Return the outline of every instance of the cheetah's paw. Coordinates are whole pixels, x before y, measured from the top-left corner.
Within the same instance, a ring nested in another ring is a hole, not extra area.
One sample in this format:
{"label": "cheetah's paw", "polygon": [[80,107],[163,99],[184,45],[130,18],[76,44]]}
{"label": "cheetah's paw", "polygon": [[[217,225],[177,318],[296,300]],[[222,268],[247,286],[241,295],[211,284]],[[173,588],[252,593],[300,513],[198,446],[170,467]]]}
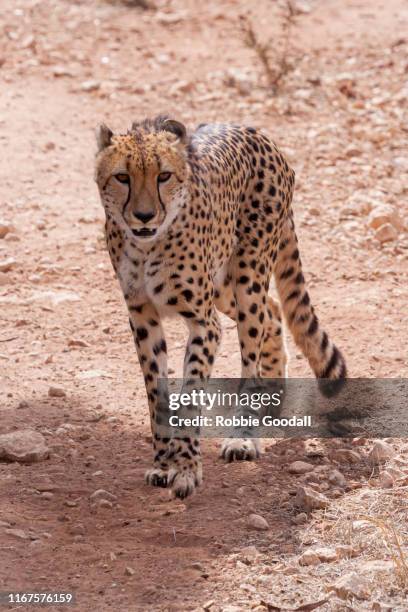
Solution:
{"label": "cheetah's paw", "polygon": [[261,447],[258,439],[225,439],[221,448],[221,457],[228,462],[244,460],[250,461],[254,460],[260,456]]}
{"label": "cheetah's paw", "polygon": [[200,467],[195,470],[189,468],[184,470],[178,467],[174,467],[169,470],[168,477],[168,484],[171,488],[172,497],[184,499],[193,493],[197,487],[201,485],[202,481],[202,471]]}
{"label": "cheetah's paw", "polygon": [[151,468],[145,472],[145,481],[148,485],[159,487],[166,488],[168,484],[168,472],[163,470],[159,468]]}

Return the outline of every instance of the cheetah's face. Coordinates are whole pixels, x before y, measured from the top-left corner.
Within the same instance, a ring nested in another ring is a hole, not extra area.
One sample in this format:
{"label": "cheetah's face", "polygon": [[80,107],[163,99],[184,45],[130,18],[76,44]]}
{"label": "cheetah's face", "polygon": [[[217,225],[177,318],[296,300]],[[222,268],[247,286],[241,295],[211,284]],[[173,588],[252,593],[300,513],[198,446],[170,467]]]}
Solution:
{"label": "cheetah's face", "polygon": [[185,154],[185,127],[169,119],[160,131],[147,132],[135,129],[125,135],[115,135],[105,126],[100,127],[98,135],[99,154],[97,158],[96,177],[103,206],[131,236],[140,242],[151,242],[165,232],[175,218],[180,207],[184,201],[185,187],[188,171]]}

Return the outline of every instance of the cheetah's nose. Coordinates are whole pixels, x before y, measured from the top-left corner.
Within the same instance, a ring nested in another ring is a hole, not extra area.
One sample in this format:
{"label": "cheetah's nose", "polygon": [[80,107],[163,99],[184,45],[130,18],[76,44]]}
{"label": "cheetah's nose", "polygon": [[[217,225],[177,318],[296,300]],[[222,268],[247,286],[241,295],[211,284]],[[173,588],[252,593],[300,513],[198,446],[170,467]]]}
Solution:
{"label": "cheetah's nose", "polygon": [[145,224],[149,222],[155,215],[155,213],[149,213],[135,212],[134,211],[133,216]]}

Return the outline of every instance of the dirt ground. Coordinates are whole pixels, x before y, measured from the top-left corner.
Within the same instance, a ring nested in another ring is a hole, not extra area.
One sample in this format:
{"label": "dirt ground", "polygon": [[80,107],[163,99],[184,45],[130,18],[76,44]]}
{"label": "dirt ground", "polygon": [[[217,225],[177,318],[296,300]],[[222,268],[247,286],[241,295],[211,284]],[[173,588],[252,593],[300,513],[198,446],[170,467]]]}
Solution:
{"label": "dirt ground", "polygon": [[[165,111],[193,126],[206,121],[233,121],[267,128],[297,171],[297,188],[294,205],[302,258],[313,301],[320,318],[346,356],[352,377],[406,377],[408,373],[407,339],[408,270],[407,199],[408,1],[404,0],[314,0],[299,2],[290,51],[291,70],[277,95],[271,94],[255,52],[245,46],[237,19],[252,6],[253,21],[262,41],[275,41],[280,34],[276,2],[163,0],[150,10],[102,0],[3,0],[0,9],[0,144],[0,217],[8,230],[0,242],[0,333],[1,411],[0,434],[30,428],[44,435],[51,452],[49,460],[31,464],[0,462],[0,590],[73,591],[80,611],[199,610],[231,612],[263,610],[406,610],[408,445],[397,439],[387,441],[393,450],[390,487],[368,460],[372,440],[329,440],[313,452],[301,441],[270,442],[259,462],[223,465],[214,442],[204,441],[204,486],[184,503],[170,500],[166,491],[147,488],[142,477],[151,460],[147,402],[123,300],[102,239],[103,213],[93,179],[94,129],[102,120],[115,129],[126,130],[132,120]],[[240,375],[240,358],[234,325],[224,319],[224,337],[213,375]],[[331,500],[327,509],[304,514],[294,506],[296,488],[307,483]],[[173,320],[166,325],[170,364],[180,374],[186,334],[181,324]],[[308,365],[289,339],[290,377],[311,376]],[[336,552],[304,566],[299,557],[319,545]],[[287,469],[295,459],[313,463],[313,474],[292,474]],[[270,529],[258,532],[247,525],[251,512],[266,518]],[[373,212],[385,209],[393,217],[378,229]],[[89,497],[100,488],[111,494],[106,503],[96,503]],[[336,468],[347,480],[336,487],[326,474]],[[338,582],[351,574],[358,583],[348,589]],[[50,397],[49,387],[59,387],[62,397]],[[18,604],[4,609],[36,609]],[[347,448],[353,455],[334,451]]]}

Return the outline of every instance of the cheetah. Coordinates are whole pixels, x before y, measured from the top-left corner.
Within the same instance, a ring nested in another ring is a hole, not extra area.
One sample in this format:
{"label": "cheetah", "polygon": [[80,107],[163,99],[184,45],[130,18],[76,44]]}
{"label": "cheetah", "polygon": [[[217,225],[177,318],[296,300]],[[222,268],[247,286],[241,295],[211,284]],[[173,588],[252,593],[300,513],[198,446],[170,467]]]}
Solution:
{"label": "cheetah", "polygon": [[[160,429],[161,417],[166,408],[167,350],[162,324],[163,317],[177,315],[185,320],[189,333],[184,362],[183,380],[190,383],[207,381],[222,337],[218,310],[236,321],[241,353],[241,378],[285,378],[287,359],[282,330],[281,306],[289,329],[317,378],[341,381],[346,377],[346,365],[342,354],[319,324],[305,284],[291,205],[295,181],[295,174],[277,147],[262,130],[230,124],[202,124],[190,134],[180,121],[162,115],[133,124],[126,134],[115,134],[104,124],[97,130],[96,180],[106,217],[106,236],[109,255],[127,304],[130,325],[144,378],[150,414],[154,456],[153,467],[146,472],[147,484],[170,488],[172,495],[182,499],[191,494],[203,481],[199,438],[164,436]],[[257,458],[261,449],[255,439],[228,439],[222,443],[222,456],[227,461]],[[280,304],[267,294],[273,274]]]}

